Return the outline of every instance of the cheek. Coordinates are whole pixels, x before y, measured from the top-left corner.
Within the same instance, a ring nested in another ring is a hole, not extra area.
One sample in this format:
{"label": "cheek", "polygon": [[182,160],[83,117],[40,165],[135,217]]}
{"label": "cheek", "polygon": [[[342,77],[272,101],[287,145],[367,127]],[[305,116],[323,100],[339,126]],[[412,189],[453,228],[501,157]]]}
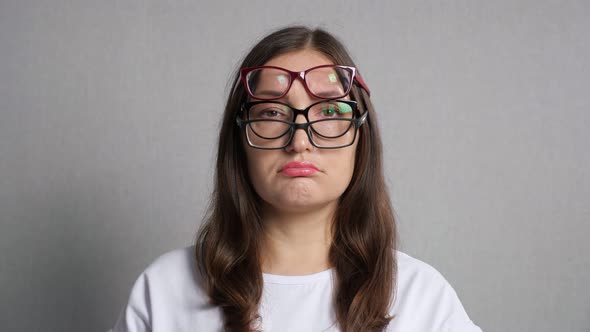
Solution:
{"label": "cheek", "polygon": [[248,174],[251,182],[257,192],[263,189],[265,185],[265,181],[269,178],[269,175],[273,173],[273,168],[270,162],[272,159],[272,151],[257,150],[250,147],[246,147],[246,153],[248,168]]}
{"label": "cheek", "polygon": [[348,162],[347,165],[349,166],[351,174],[353,170],[354,170],[357,152],[358,147],[359,143],[359,134],[361,133],[357,133],[357,137],[355,138],[355,142],[349,148],[348,146],[347,154],[347,158]]}
{"label": "cheek", "polygon": [[354,172],[355,164],[355,157],[354,150],[353,148],[353,152],[349,157],[349,162],[347,163],[348,167],[347,172],[347,176],[349,181],[349,183],[352,178]]}
{"label": "cheek", "polygon": [[357,145],[357,143],[356,142],[355,144],[350,147],[350,152],[349,150],[347,155],[346,172],[346,176],[348,180],[347,187],[349,185],[354,173],[355,167]]}
{"label": "cheek", "polygon": [[252,182],[254,183],[256,179],[260,178],[258,174],[257,174],[259,171],[261,167],[260,162],[260,160],[253,151],[247,151],[252,148],[246,148],[246,152],[248,169],[249,176]]}
{"label": "cheek", "polygon": [[332,183],[338,187],[338,188],[343,190],[347,188],[352,178],[355,166],[355,147],[351,146],[348,151],[342,151],[343,153],[338,155],[333,159],[331,163],[334,172],[330,172],[331,178]]}

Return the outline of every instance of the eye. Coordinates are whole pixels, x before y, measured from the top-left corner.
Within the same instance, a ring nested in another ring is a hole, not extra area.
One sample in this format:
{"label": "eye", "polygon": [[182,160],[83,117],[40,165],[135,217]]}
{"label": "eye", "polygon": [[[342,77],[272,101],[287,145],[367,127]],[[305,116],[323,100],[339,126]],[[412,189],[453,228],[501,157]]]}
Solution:
{"label": "eye", "polygon": [[352,107],[349,105],[345,103],[340,102],[336,102],[334,103],[327,103],[322,105],[321,110],[321,116],[326,117],[332,117],[345,115],[352,112]]}
{"label": "eye", "polygon": [[330,105],[326,105],[322,110],[322,115],[325,116],[332,116],[338,111],[336,106],[332,104],[328,104]]}
{"label": "eye", "polygon": [[265,117],[275,117],[280,115],[279,111],[278,111],[274,109],[266,109],[261,111],[260,116]]}
{"label": "eye", "polygon": [[267,119],[288,121],[291,117],[291,113],[289,109],[279,104],[273,104],[266,103],[262,104],[254,105],[250,110],[250,119]]}

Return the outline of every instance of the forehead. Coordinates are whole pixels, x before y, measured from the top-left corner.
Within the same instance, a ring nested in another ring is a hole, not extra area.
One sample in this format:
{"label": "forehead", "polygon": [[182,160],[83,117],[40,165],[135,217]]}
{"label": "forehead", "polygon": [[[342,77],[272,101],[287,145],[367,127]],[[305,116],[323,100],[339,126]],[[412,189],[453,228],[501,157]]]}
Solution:
{"label": "forehead", "polygon": [[275,66],[298,72],[303,71],[316,66],[330,64],[334,64],[334,62],[326,55],[314,49],[305,49],[301,50],[295,51],[276,56],[263,65],[271,66]]}

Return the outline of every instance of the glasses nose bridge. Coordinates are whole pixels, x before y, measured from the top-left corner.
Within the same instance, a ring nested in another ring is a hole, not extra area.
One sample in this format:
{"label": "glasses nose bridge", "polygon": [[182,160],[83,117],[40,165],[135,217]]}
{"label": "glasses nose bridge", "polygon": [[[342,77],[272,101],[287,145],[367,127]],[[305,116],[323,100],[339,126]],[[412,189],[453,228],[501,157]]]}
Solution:
{"label": "glasses nose bridge", "polygon": [[309,87],[308,89],[307,83],[305,79],[306,75],[306,71],[297,72],[291,71],[285,69],[290,75],[291,79],[289,85],[289,87],[285,93],[286,94],[290,92],[293,87],[293,83],[297,80],[300,80],[300,82],[303,88],[307,92],[309,92]]}
{"label": "glasses nose bridge", "polygon": [[297,79],[299,79],[300,80],[302,85],[307,89],[307,84],[305,80],[306,72],[307,71],[302,71],[300,72],[290,72],[291,74],[291,84]]}
{"label": "glasses nose bridge", "polygon": [[299,78],[302,82],[305,82],[305,79],[306,71],[302,71],[300,72],[294,72],[294,74],[295,78]]}
{"label": "glasses nose bridge", "polygon": [[[308,137],[308,138],[311,142],[312,140],[310,136],[309,129],[311,125],[309,122],[308,115],[309,108],[303,109],[297,109],[293,108],[292,110],[294,115],[293,119],[292,128],[292,132],[291,136],[294,137],[297,131],[297,130],[302,129]],[[297,123],[297,117],[300,115],[304,116],[305,122]]]}
{"label": "glasses nose bridge", "polygon": [[[301,109],[291,108],[293,113],[293,123],[297,126],[298,124],[296,123],[297,119],[298,116],[301,115],[304,117],[305,121],[303,124],[309,123],[308,114],[310,107],[307,108],[303,109]],[[296,130],[304,127],[298,127],[294,129]]]}
{"label": "glasses nose bridge", "polygon": [[307,122],[299,123],[293,123],[288,145],[292,144],[297,132],[297,130],[301,129],[304,131],[304,135],[308,138],[307,139],[312,146],[315,146],[315,144],[312,137],[311,138],[311,133],[309,129],[310,127],[310,123],[306,121]]}
{"label": "glasses nose bridge", "polygon": [[300,129],[302,129],[306,132],[308,131],[308,127],[310,126],[309,122],[305,122],[303,123],[294,123],[293,126],[294,130],[292,131],[295,132]]}

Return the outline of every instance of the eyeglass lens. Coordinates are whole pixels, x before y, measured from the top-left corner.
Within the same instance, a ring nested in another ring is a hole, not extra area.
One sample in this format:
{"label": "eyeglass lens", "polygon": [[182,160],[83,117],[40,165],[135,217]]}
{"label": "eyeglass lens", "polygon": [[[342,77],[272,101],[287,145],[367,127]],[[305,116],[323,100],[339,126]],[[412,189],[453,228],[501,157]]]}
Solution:
{"label": "eyeglass lens", "polygon": [[[319,98],[341,98],[349,92],[353,77],[353,71],[349,68],[333,66],[315,68],[305,73],[305,83],[310,93]],[[274,68],[261,68],[249,72],[246,78],[249,90],[253,97],[261,100],[277,98],[282,96],[287,93],[291,85],[291,73],[282,69]]]}

